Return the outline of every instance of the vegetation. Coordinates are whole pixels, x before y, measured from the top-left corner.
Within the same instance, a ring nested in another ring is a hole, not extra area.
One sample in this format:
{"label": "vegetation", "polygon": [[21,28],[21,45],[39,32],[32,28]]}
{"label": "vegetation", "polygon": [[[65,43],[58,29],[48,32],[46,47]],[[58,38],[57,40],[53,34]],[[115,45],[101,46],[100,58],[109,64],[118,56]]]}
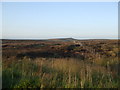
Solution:
{"label": "vegetation", "polygon": [[[71,41],[58,41],[54,40],[46,41],[11,41],[3,40],[3,51],[2,72],[2,76],[3,80],[2,85],[3,88],[120,88],[119,84],[120,82],[120,75],[119,71],[120,69],[119,67],[120,63],[118,59],[119,55],[118,41],[116,40],[97,40],[89,41],[91,40],[81,41],[78,42],[82,43],[82,46],[77,44],[77,45]],[[30,47],[25,47],[28,46]]]}

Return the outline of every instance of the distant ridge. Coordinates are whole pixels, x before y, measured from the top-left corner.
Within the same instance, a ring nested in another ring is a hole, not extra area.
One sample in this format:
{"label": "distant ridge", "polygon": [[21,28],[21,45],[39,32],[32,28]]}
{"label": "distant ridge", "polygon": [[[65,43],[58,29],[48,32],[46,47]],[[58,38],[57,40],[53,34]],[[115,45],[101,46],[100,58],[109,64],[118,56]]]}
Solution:
{"label": "distant ridge", "polygon": [[78,39],[70,38],[56,38],[54,39],[49,39],[47,40],[54,41],[73,41]]}

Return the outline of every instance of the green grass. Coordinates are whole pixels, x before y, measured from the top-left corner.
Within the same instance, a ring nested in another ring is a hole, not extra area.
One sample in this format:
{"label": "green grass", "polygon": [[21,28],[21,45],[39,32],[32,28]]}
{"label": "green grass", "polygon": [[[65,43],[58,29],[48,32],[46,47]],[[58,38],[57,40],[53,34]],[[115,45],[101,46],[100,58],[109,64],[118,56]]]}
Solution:
{"label": "green grass", "polygon": [[32,60],[28,58],[25,57],[24,59],[18,61],[14,60],[10,63],[8,63],[4,62],[3,65],[3,83],[3,88],[115,88],[119,87],[119,83],[118,80],[120,80],[120,77],[116,75],[115,77],[108,69],[107,70],[104,66],[97,64],[90,64],[89,62],[85,61],[76,60],[71,58],[63,58],[59,59],[51,58],[39,58]]}

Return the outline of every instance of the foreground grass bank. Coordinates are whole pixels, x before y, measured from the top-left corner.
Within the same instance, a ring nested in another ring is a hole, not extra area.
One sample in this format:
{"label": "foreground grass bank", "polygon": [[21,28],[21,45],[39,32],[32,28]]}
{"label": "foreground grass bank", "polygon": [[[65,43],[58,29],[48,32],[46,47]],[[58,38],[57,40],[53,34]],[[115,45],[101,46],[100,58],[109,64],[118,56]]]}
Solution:
{"label": "foreground grass bank", "polygon": [[101,59],[101,63],[97,64],[93,63],[90,63],[86,61],[83,61],[71,58],[40,58],[32,59],[24,57],[23,59],[6,61],[3,62],[3,88],[118,88],[119,86],[120,77],[117,72],[115,72],[111,71],[110,66],[111,65],[107,65],[107,63],[102,64],[102,60]]}

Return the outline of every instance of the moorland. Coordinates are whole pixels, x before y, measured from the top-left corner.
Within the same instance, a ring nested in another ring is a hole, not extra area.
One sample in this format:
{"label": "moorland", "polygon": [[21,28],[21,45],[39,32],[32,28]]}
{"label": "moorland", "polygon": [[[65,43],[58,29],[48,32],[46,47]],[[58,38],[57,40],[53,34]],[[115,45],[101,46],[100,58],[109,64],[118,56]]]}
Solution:
{"label": "moorland", "polygon": [[59,39],[37,40],[8,40],[3,39],[2,42],[2,87],[5,88],[120,88],[119,84],[120,82],[120,63],[118,58],[120,54],[118,46],[119,44],[118,40],[101,39],[79,40],[71,38],[61,38],[63,39]]}

